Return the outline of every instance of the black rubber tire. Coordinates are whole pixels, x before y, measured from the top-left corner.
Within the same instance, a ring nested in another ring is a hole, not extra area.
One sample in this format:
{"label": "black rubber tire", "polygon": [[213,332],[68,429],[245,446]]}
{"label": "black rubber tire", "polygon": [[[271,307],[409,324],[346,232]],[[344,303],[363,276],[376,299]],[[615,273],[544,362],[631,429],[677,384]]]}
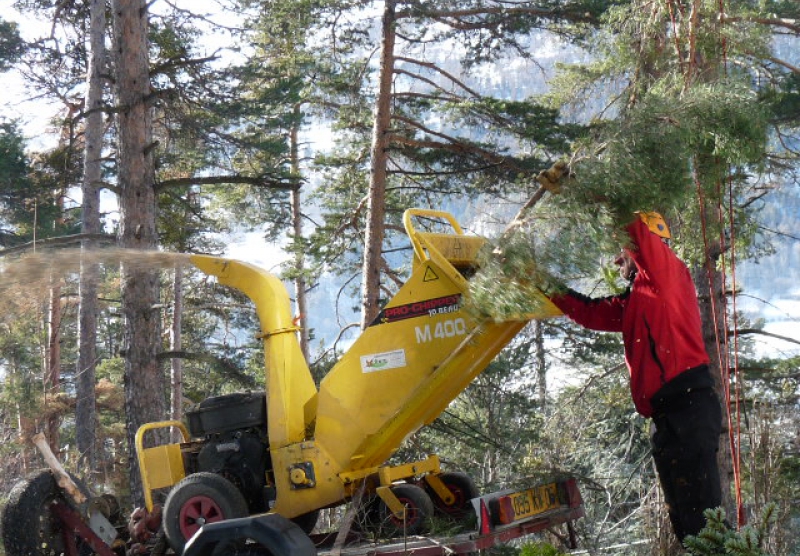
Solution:
{"label": "black rubber tire", "polygon": [[309,534],[313,531],[317,523],[321,511],[318,509],[295,517],[290,520],[302,529],[304,533]]}
{"label": "black rubber tire", "polygon": [[[65,553],[60,521],[52,515],[48,507],[50,503],[57,500],[69,503],[65,495],[58,485],[51,471],[47,469],[37,471],[17,482],[10,492],[7,503],[3,508],[0,518],[2,525],[2,539],[6,556],[56,556]],[[92,554],[91,548],[78,539],[77,545],[79,555],[86,556]],[[78,482],[79,489],[85,492],[85,488]]]}
{"label": "black rubber tire", "polygon": [[245,517],[249,515],[247,503],[240,491],[228,480],[217,474],[206,472],[201,472],[187,476],[174,486],[167,497],[163,513],[163,524],[168,543],[177,554],[181,554],[187,542],[203,523],[211,523],[228,519]]}
{"label": "black rubber tire", "polygon": [[[271,551],[260,545],[249,544],[245,546],[231,549],[227,548],[218,556],[273,556]],[[217,556],[217,550],[213,553]]]}
{"label": "black rubber tire", "polygon": [[391,490],[400,501],[406,506],[406,518],[405,522],[396,518],[386,505],[381,499],[378,507],[380,519],[380,535],[389,537],[410,536],[419,535],[427,532],[434,509],[433,503],[429,495],[420,487],[413,484],[404,483],[391,486]]}
{"label": "black rubber tire", "polygon": [[465,473],[459,472],[446,472],[440,474],[439,478],[455,496],[454,502],[450,506],[437,496],[435,492],[426,482],[424,487],[432,499],[436,513],[447,517],[457,521],[461,521],[475,514],[470,501],[471,499],[480,496],[478,489],[471,477]]}

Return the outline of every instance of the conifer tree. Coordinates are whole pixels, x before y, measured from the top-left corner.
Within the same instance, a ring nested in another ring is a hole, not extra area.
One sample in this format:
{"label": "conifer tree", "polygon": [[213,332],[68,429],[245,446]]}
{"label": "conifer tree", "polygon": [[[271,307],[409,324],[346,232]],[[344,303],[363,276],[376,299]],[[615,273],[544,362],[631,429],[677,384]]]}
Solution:
{"label": "conifer tree", "polygon": [[292,258],[282,266],[282,276],[294,282],[294,297],[299,328],[298,336],[303,354],[308,358],[310,334],[308,315],[307,290],[316,273],[306,257],[307,245],[305,223],[311,218],[303,202],[309,183],[309,142],[315,139],[309,128],[310,124],[324,127],[327,115],[337,104],[335,88],[342,65],[327,50],[318,48],[315,43],[321,40],[312,33],[319,25],[327,3],[246,1],[241,3],[253,14],[241,38],[254,46],[254,50],[243,65],[233,69],[245,92],[237,103],[240,125],[235,137],[243,142],[250,141],[261,144],[257,156],[237,160],[239,167],[247,165],[267,169],[285,180],[285,187],[252,192],[259,209],[255,223],[265,229],[264,240],[280,242],[285,235],[290,239],[285,248]]}
{"label": "conifer tree", "polygon": [[[106,128],[103,108],[105,104],[104,94],[107,74],[105,41],[107,35],[106,0],[93,0],[90,5],[89,45],[87,66],[85,106],[86,117],[83,136],[84,145],[81,232],[90,235],[101,233],[100,192],[102,186],[103,168],[102,155]],[[94,471],[97,465],[97,413],[95,395],[97,352],[97,326],[99,265],[88,263],[80,271],[79,300],[79,343],[77,369],[76,402],[76,446],[81,459],[88,469]],[[90,238],[82,242],[82,251],[90,251],[95,244]]]}
{"label": "conifer tree", "polygon": [[[378,299],[390,295],[399,274],[390,252],[400,247],[394,231],[399,229],[402,210],[413,205],[436,206],[444,199],[454,203],[481,195],[503,195],[528,190],[535,174],[565,150],[578,128],[557,125],[557,113],[528,101],[494,97],[490,92],[480,90],[480,80],[470,74],[505,56],[525,56],[528,37],[532,29],[547,29],[566,33],[594,20],[603,3],[587,6],[573,1],[554,8],[547,3],[525,2],[510,7],[500,3],[459,5],[457,10],[448,3],[391,2],[375,3],[373,13],[381,13],[356,29],[346,29],[350,36],[380,31],[381,51],[359,44],[364,57],[364,84],[352,89],[359,100],[341,113],[337,127],[339,149],[324,159],[333,174],[319,193],[326,208],[326,221],[319,230],[320,257],[333,261],[346,277],[355,273],[356,264],[362,268],[362,326],[378,308]],[[452,61],[437,53],[459,51]]]}
{"label": "conifer tree", "polygon": [[[151,91],[148,49],[148,11],[145,3],[138,0],[116,0],[112,2],[113,22],[113,41],[115,57],[115,100],[117,108],[118,151],[117,155],[119,200],[121,215],[119,235],[121,247],[151,251],[157,246],[156,225],[155,179],[151,109],[149,100]],[[122,287],[122,310],[125,317],[125,337],[126,419],[128,446],[132,452],[136,430],[142,424],[163,419],[165,412],[163,393],[164,380],[156,358],[160,336],[159,317],[156,307],[158,303],[158,276],[154,271],[123,266]],[[143,495],[136,458],[130,457],[130,479],[134,504],[142,505]]]}

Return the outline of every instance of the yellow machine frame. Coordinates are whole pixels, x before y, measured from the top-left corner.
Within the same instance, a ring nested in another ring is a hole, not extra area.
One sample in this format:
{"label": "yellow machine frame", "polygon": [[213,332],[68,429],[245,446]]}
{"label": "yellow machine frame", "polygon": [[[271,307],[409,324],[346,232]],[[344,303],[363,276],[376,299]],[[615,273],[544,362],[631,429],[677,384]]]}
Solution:
{"label": "yellow machine frame", "polygon": [[[403,507],[387,487],[395,481],[421,475],[445,502],[453,496],[439,479],[439,457],[394,467],[383,465],[408,436],[435,419],[519,332],[530,318],[543,318],[562,314],[543,296],[540,312],[525,319],[504,322],[476,321],[461,305],[468,292],[468,280],[461,272],[474,267],[484,238],[466,235],[451,214],[440,211],[409,208],[403,220],[414,251],[413,274],[370,325],[316,387],[297,340],[288,293],[279,278],[247,263],[196,254],[190,260],[202,271],[247,295],[255,303],[265,352],[268,432],[277,496],[273,511],[290,518],[346,501],[371,476],[379,481],[376,492],[398,516]],[[148,508],[152,509],[151,489],[174,485],[182,476],[175,463],[180,443],[143,450],[139,440],[146,430],[179,424],[168,422],[145,425],[136,438]],[[415,229],[414,218],[433,219],[451,224],[452,233],[431,233]]]}

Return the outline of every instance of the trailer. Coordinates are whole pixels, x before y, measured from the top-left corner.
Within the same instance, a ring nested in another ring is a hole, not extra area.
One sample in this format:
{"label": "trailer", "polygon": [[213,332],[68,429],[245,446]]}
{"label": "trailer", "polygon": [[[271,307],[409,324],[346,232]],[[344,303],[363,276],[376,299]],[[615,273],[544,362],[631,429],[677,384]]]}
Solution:
{"label": "trailer", "polygon": [[[559,535],[570,548],[578,547],[573,522],[584,516],[583,501],[575,478],[564,478],[549,482],[486,494],[470,500],[470,526],[446,535],[400,535],[390,538],[377,538],[372,532],[351,528],[340,531],[307,534],[300,526],[279,514],[270,513],[209,523],[200,527],[184,548],[183,556],[400,556],[404,555],[427,556],[469,554],[523,539],[527,536],[560,526],[567,531]],[[174,554],[162,532],[156,532],[144,543],[136,542],[132,529],[137,520],[123,520],[106,497],[85,497],[79,505],[69,489],[60,486],[60,471],[44,469],[19,482],[12,492],[11,501],[19,511],[18,497],[25,501],[26,514],[10,516],[21,529],[9,530],[10,521],[3,520],[3,540],[8,553],[46,554],[50,556],[162,556]]]}
{"label": "trailer", "polygon": [[[340,533],[309,536],[310,543],[300,537],[296,545],[282,547],[288,554],[326,556],[430,556],[468,554],[502,545],[561,525],[566,526],[565,542],[571,549],[578,546],[573,522],[584,516],[583,502],[575,478],[569,478],[517,490],[509,489],[471,499],[476,525],[474,529],[448,536],[431,537],[418,535],[396,539],[368,542],[360,535],[350,535],[341,546],[334,546],[337,539],[341,537]],[[221,522],[212,530],[200,532],[187,546],[185,556],[211,556],[220,543],[228,542],[233,538],[242,539],[240,523]],[[285,530],[292,523],[273,514],[261,517],[263,529]],[[245,518],[242,524],[252,525],[253,518]],[[270,554],[279,554],[274,546]],[[226,532],[235,531],[229,537]]]}

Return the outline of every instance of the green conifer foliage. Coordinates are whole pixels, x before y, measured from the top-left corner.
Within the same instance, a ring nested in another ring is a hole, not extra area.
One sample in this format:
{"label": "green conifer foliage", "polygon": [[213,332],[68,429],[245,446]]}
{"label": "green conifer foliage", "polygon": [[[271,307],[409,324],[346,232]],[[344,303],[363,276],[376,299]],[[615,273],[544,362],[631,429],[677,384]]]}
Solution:
{"label": "green conifer foliage", "polygon": [[769,552],[765,551],[764,544],[771,526],[776,522],[776,508],[773,504],[766,506],[757,523],[745,526],[738,530],[732,529],[725,520],[725,512],[720,508],[706,510],[705,514],[707,521],[706,527],[695,536],[688,536],[685,542],[688,553],[694,556],[716,556],[721,555],[744,556],[769,556]]}
{"label": "green conifer foliage", "polygon": [[[601,202],[612,210],[619,224],[627,223],[635,210],[656,210],[668,212],[682,208],[694,200],[693,171],[700,170],[698,160],[713,157],[714,163],[726,168],[758,163],[764,152],[767,120],[764,107],[760,106],[754,93],[739,79],[726,79],[711,83],[700,83],[687,89],[670,77],[657,83],[643,95],[637,103],[620,118],[599,126],[593,142],[579,148],[572,170],[577,178],[565,191],[561,203],[581,212]],[[702,183],[712,195],[715,181]]]}
{"label": "green conifer foliage", "polygon": [[6,71],[19,57],[25,48],[19,34],[18,25],[14,22],[10,22],[0,18],[0,71]]}
{"label": "green conifer foliage", "polygon": [[[591,132],[574,143],[569,162],[571,178],[558,196],[547,197],[527,217],[525,226],[515,229],[513,242],[506,234],[492,250],[474,284],[472,300],[480,313],[498,317],[535,311],[539,300],[525,293],[533,286],[551,290],[560,281],[588,275],[609,262],[625,243],[624,226],[632,220],[634,211],[658,211],[674,226],[676,249],[690,263],[703,260],[707,238],[717,238],[731,229],[730,214],[735,217],[737,249],[749,245],[755,229],[747,200],[754,196],[754,179],[768,163],[771,147],[768,142],[770,127],[794,100],[791,78],[777,85],[752,79],[759,70],[752,60],[768,58],[770,31],[755,24],[751,7],[739,2],[727,3],[726,24],[721,26],[718,3],[668,2],[653,4],[631,1],[613,8],[589,44],[598,54],[594,63],[566,68],[553,82],[549,99],[562,109],[602,98],[606,100],[591,122]],[[702,233],[702,214],[719,206],[719,213]],[[608,285],[611,292],[620,286],[612,280]],[[527,277],[521,285],[519,275]]]}

